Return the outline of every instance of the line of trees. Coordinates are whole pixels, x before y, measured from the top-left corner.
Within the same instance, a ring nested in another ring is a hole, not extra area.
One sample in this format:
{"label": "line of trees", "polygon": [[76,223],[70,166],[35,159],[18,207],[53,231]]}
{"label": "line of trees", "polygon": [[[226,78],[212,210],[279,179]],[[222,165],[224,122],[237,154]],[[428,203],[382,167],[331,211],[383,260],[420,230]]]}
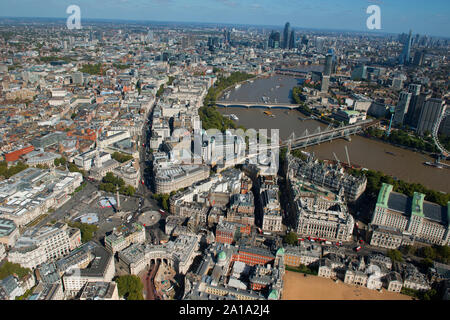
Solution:
{"label": "line of trees", "polygon": [[438,294],[436,290],[435,289],[431,289],[426,291],[421,291],[403,287],[401,291],[401,293],[406,295],[411,296],[419,300],[438,300]]}
{"label": "line of trees", "polygon": [[380,190],[382,183],[387,183],[393,185],[393,191],[404,194],[412,198],[414,192],[419,192],[425,194],[425,200],[436,203],[442,206],[447,206],[447,204],[450,200],[450,194],[443,193],[433,190],[427,188],[421,184],[417,183],[408,183],[402,180],[397,180],[390,176],[386,175],[379,171],[369,170],[364,171],[357,169],[347,169],[348,173],[355,176],[360,176],[365,175],[367,178],[367,185],[365,193],[372,200],[377,198],[379,190]]}
{"label": "line of trees", "polygon": [[246,73],[240,72],[233,72],[229,77],[225,78],[220,76],[214,85],[209,89],[204,101],[203,107],[199,108],[199,115],[202,122],[203,129],[207,130],[210,129],[217,129],[223,132],[227,129],[236,129],[237,125],[230,119],[225,117],[219,112],[217,110],[215,106],[216,100],[225,89],[235,84],[249,79],[254,78],[254,76]]}
{"label": "line of trees", "polygon": [[87,176],[87,172],[84,170],[79,168],[73,163],[68,163],[68,168],[70,172],[78,172],[82,174],[83,176]]}
{"label": "line of trees", "polygon": [[75,59],[71,57],[67,57],[49,56],[44,56],[46,57],[41,57],[37,58],[38,62],[42,62],[46,63],[54,61],[64,61],[67,63],[72,62],[70,61],[75,61]]}
{"label": "line of trees", "polygon": [[65,166],[67,164],[67,160],[63,157],[59,158],[56,158],[54,161],[54,165],[57,166],[61,166],[59,165]]}
{"label": "line of trees", "polygon": [[100,190],[112,193],[116,192],[117,188],[119,189],[119,193],[128,196],[133,196],[135,192],[135,188],[129,185],[126,185],[123,179],[114,175],[112,172],[108,172],[103,178],[101,184],[100,182],[99,188]]}
{"label": "line of trees", "polygon": [[156,94],[156,97],[160,97],[164,91],[164,84],[161,84],[161,85]]}
{"label": "line of trees", "polygon": [[418,136],[413,136],[409,134],[403,130],[392,130],[388,137],[383,130],[376,128],[370,127],[365,131],[368,136],[383,140],[387,142],[412,148],[427,152],[439,152],[438,148],[435,145],[431,137],[422,138]]}
{"label": "line of trees", "polygon": [[413,246],[404,246],[400,247],[400,251],[404,254],[412,255],[423,258],[427,261],[423,261],[426,263],[430,261],[437,261],[446,264],[450,263],[450,246],[442,246],[434,245],[432,246],[425,246],[421,247]]}
{"label": "line of trees", "polygon": [[225,117],[217,110],[215,105],[217,99],[224,90],[229,87],[235,84],[256,77],[253,75],[242,72],[233,72],[229,77],[225,78],[220,75],[214,86],[209,89],[203,102],[203,106],[199,109],[198,113],[202,122],[203,129],[207,130],[210,129],[217,129],[223,132],[228,129],[235,129],[239,127],[230,119]]}
{"label": "line of trees", "polygon": [[204,106],[199,109],[199,115],[202,122],[202,126],[204,130],[213,129],[217,129],[223,132],[228,129],[236,129],[237,125],[230,119],[225,117],[217,110],[215,106],[210,106],[206,107]]}
{"label": "line of trees", "polygon": [[225,77],[219,76],[215,84],[209,89],[207,94],[204,100],[204,106],[215,105],[216,101],[219,96],[225,89],[238,83],[256,77],[253,75],[242,72],[233,72],[229,77]]}
{"label": "line of trees", "polygon": [[169,194],[154,194],[152,195],[153,199],[157,200],[159,206],[163,208],[165,211],[169,210],[169,198],[176,193],[174,191]]}
{"label": "line of trees", "polygon": [[8,167],[8,165],[6,161],[2,161],[1,163],[0,161],[0,176],[5,177],[3,178],[8,179],[12,176],[28,168],[29,167],[28,165],[21,162],[19,162],[14,166],[12,166]]}
{"label": "line of trees", "polygon": [[301,264],[300,265],[296,267],[290,266],[286,266],[286,270],[291,271],[307,274],[316,275],[318,275],[318,273],[317,271],[310,268],[305,265]]}
{"label": "line of trees", "polygon": [[403,256],[401,251],[394,249],[387,251],[387,256],[394,262],[402,262],[403,260]]}
{"label": "line of trees", "polygon": [[129,68],[129,65],[125,64],[115,63],[113,63],[113,67],[115,67],[117,69],[123,70]]}

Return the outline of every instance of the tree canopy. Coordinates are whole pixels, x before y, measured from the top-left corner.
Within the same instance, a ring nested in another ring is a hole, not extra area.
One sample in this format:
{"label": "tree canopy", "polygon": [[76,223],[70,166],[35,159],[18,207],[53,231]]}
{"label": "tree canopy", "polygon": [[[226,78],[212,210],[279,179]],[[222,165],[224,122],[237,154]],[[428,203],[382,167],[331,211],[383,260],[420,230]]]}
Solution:
{"label": "tree canopy", "polygon": [[388,250],[387,252],[387,256],[394,262],[401,262],[403,261],[403,257],[401,252],[399,250],[395,250],[395,249],[393,250]]}
{"label": "tree canopy", "polygon": [[237,83],[250,79],[255,76],[241,72],[233,72],[229,77],[225,78],[220,76],[214,85],[209,89],[204,101],[203,107],[199,108],[199,115],[202,122],[203,129],[207,130],[210,129],[217,129],[223,132],[224,130],[229,129],[236,129],[237,127],[235,123],[230,119],[225,117],[219,112],[217,110],[215,106],[216,100],[225,89]]}
{"label": "tree canopy", "polygon": [[0,268],[0,280],[1,280],[11,275],[12,275],[16,274],[18,278],[22,278],[26,275],[31,273],[31,270],[27,268],[23,268],[20,264],[13,263],[6,260]]}
{"label": "tree canopy", "polygon": [[158,205],[163,208],[163,209],[167,211],[169,208],[169,202],[170,194],[153,194],[152,197],[156,200],[158,201]]}
{"label": "tree canopy", "polygon": [[12,166],[8,167],[7,162],[3,161],[1,162],[0,163],[0,176],[2,176],[6,179],[8,179],[12,176],[28,168],[29,166],[21,162],[19,162],[14,166]]}
{"label": "tree canopy", "polygon": [[123,297],[128,300],[144,300],[142,290],[143,292],[143,285],[139,277],[135,275],[126,275],[122,276],[118,276],[115,280],[118,286],[118,293],[120,297]]}
{"label": "tree canopy", "polygon": [[96,63],[98,64],[86,64],[81,67],[80,71],[91,75],[103,75],[105,74],[105,70],[102,70],[102,64],[100,63]]}
{"label": "tree canopy", "polygon": [[389,136],[385,135],[385,131],[375,128],[371,127],[366,130],[366,134],[372,137],[388,142],[399,145],[416,149],[423,151],[430,152],[438,152],[438,150],[431,138],[426,139],[413,135],[408,134],[405,130],[392,130]]}
{"label": "tree canopy", "polygon": [[94,233],[98,230],[98,226],[79,222],[71,222],[67,224],[72,228],[76,228],[80,229],[81,235],[81,239],[82,243],[90,242],[89,241],[93,239]]}
{"label": "tree canopy", "polygon": [[114,152],[111,156],[112,158],[121,163],[127,162],[128,161],[132,159],[134,158],[132,157],[134,156],[125,154],[118,152]]}
{"label": "tree canopy", "polygon": [[294,232],[289,232],[284,238],[284,242],[292,245],[296,245],[298,241],[298,235]]}
{"label": "tree canopy", "polygon": [[108,172],[102,180],[102,182],[99,186],[100,190],[112,193],[116,192],[118,187],[118,189],[120,194],[122,194],[128,196],[133,196],[135,192],[136,191],[134,187],[125,184],[124,180],[122,178],[115,176],[112,172]]}

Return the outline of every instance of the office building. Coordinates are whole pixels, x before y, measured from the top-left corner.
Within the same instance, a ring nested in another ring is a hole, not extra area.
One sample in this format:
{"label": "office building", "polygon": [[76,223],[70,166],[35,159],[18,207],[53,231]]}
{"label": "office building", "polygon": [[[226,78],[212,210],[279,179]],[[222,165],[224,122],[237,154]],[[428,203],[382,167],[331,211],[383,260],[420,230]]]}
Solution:
{"label": "office building", "polygon": [[351,78],[353,80],[363,80],[367,79],[367,66],[361,65],[363,66],[358,66],[352,71]]}
{"label": "office building", "polygon": [[394,116],[393,120],[395,125],[402,126],[405,118],[406,113],[407,114],[412,94],[404,91],[400,93],[399,100],[396,107],[395,106]]}
{"label": "office building", "polygon": [[408,87],[408,92],[412,94],[412,96],[418,96],[420,94],[421,90],[421,85],[419,84],[410,84]]}
{"label": "office building", "polygon": [[285,25],[283,35],[283,43],[282,47],[283,49],[287,49],[289,48],[290,24],[288,21]]}
{"label": "office building", "polygon": [[330,76],[324,75],[322,75],[321,83],[321,87],[320,88],[321,92],[328,92],[330,80]]}
{"label": "office building", "polygon": [[11,262],[20,264],[22,267],[34,269],[39,265],[50,260],[57,259],[69,253],[72,248],[81,245],[81,235],[79,229],[70,228],[65,224],[57,223],[52,226],[36,227],[25,231],[16,242],[14,246],[9,253],[8,260]]}
{"label": "office building", "polygon": [[295,31],[293,29],[290,34],[289,43],[289,49],[295,49],[296,47]]}
{"label": "office building", "polygon": [[410,60],[410,54],[412,43],[412,32],[410,29],[409,35],[405,40],[403,50],[399,58],[399,63],[401,64],[405,64],[405,65],[409,64]]}
{"label": "office building", "polygon": [[436,123],[444,111],[445,113],[446,106],[443,100],[441,99],[432,98],[427,100],[424,105],[421,111],[418,121],[417,131],[421,136],[426,132],[431,133]]}
{"label": "office building", "polygon": [[310,156],[306,161],[294,157],[288,154],[288,172],[291,183],[304,182],[310,182],[318,186],[330,189],[333,192],[338,193],[342,187],[347,201],[355,201],[365,190],[367,182],[366,176],[360,177],[355,177],[346,173],[340,165],[335,165],[322,163]]}
{"label": "office building", "polygon": [[14,221],[7,219],[0,218],[0,244],[2,244],[6,247],[9,248],[14,246],[16,242],[19,237],[19,230],[14,222]]}
{"label": "office building", "polygon": [[72,80],[73,84],[82,85],[84,80],[83,77],[83,73],[81,72],[77,72],[72,75]]}
{"label": "office building", "polygon": [[299,237],[311,237],[324,239],[334,241],[347,241],[351,240],[354,224],[354,219],[350,214],[343,198],[343,188],[338,198],[334,200],[328,199],[320,194],[312,195],[308,197],[300,197],[296,200],[294,209],[296,214],[296,231]]}
{"label": "office building", "polygon": [[[327,54],[325,60],[324,72],[322,73],[326,76],[330,76],[332,74],[333,68],[333,55],[331,54]],[[358,75],[362,80],[363,76],[362,73],[360,76],[359,74],[355,73],[355,77]]]}
{"label": "office building", "polygon": [[415,241],[432,244],[443,245],[448,245],[449,241],[450,203],[445,207],[424,200],[425,195],[417,192],[411,197],[399,193],[393,192],[393,186],[388,184],[383,183],[379,193],[376,205],[371,222],[371,227],[373,231],[372,238],[370,243],[381,247],[392,248],[401,245],[413,243]]}
{"label": "office building", "polygon": [[66,172],[58,170],[44,170],[36,168],[28,168],[14,175],[10,178],[0,182],[0,215],[2,218],[12,220],[19,228],[27,224],[35,219],[42,214],[47,213],[49,208],[58,208],[70,199],[70,194],[74,192],[77,187],[80,186],[83,180],[81,173],[75,172]]}
{"label": "office building", "polygon": [[321,37],[317,37],[315,40],[315,46],[317,51],[319,52],[323,52],[324,47],[325,43],[325,38]]}
{"label": "office building", "polygon": [[297,267],[301,264],[307,266],[311,264],[316,263],[321,258],[322,254],[322,248],[320,244],[313,244],[315,243],[308,244],[302,241],[298,246],[293,246],[287,245],[289,246],[284,247],[284,261],[287,266]]}
{"label": "office building", "polygon": [[266,189],[261,192],[262,205],[263,209],[263,215],[262,230],[272,232],[278,232],[282,231],[282,219],[280,203],[279,202],[278,189]]}
{"label": "office building", "polygon": [[131,274],[137,274],[146,268],[151,262],[162,261],[174,268],[177,273],[185,274],[193,262],[194,258],[198,255],[199,242],[201,236],[192,234],[183,234],[178,236],[175,240],[160,245],[138,244],[134,244],[118,253],[119,260],[127,266]]}
{"label": "office building", "polygon": [[119,300],[117,283],[113,282],[93,282],[89,281],[81,291],[80,300]]}
{"label": "office building", "polygon": [[143,243],[146,238],[145,228],[138,223],[134,223],[131,225],[122,225],[114,229],[112,233],[106,236],[105,237],[104,241],[106,249],[110,250],[113,254],[126,248],[132,244],[137,243]]}
{"label": "office building", "polygon": [[196,182],[203,180],[209,177],[210,172],[209,167],[200,165],[199,166],[195,165],[174,165],[169,167],[163,168],[165,167],[155,168],[154,172],[155,190],[156,193],[168,193],[190,186]]}
{"label": "office building", "polygon": [[20,286],[18,281],[14,276],[10,275],[0,281],[0,300],[15,300],[15,298],[24,294],[25,290]]}
{"label": "office building", "polygon": [[70,296],[75,296],[84,288],[87,283],[92,282],[111,282],[115,274],[114,256],[111,252],[93,242],[88,242],[80,248],[67,257],[59,261],[60,270],[64,270],[63,282],[65,293]]}
{"label": "office building", "polygon": [[278,32],[272,31],[269,38],[268,46],[271,48],[276,49],[280,47],[281,43],[281,37],[280,32]]}
{"label": "office building", "polygon": [[413,95],[411,98],[410,105],[408,110],[407,119],[407,124],[416,129],[418,125],[421,112],[424,106],[426,101],[431,98],[431,92],[424,92],[426,93],[421,93],[418,95]]}
{"label": "office building", "polygon": [[395,90],[402,90],[403,88],[403,80],[404,82],[403,78],[399,77],[394,77],[392,80],[392,88]]}
{"label": "office building", "polygon": [[425,51],[423,50],[418,50],[420,51],[416,51],[413,60],[413,65],[416,66],[422,66],[424,62],[425,55]]}

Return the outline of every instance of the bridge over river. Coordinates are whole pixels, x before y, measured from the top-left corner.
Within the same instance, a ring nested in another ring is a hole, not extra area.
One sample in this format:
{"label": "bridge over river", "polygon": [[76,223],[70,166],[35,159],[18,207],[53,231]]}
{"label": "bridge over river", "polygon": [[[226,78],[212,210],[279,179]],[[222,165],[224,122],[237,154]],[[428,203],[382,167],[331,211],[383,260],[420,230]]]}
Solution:
{"label": "bridge over river", "polygon": [[217,100],[216,105],[220,107],[236,107],[257,108],[278,109],[295,109],[299,106],[291,103],[276,103],[270,102],[266,103],[262,102],[255,102],[233,101],[218,101]]}
{"label": "bridge over river", "polygon": [[289,146],[293,150],[303,148],[314,145],[340,138],[346,138],[351,135],[356,134],[360,132],[369,127],[374,126],[379,124],[379,120],[364,120],[350,125],[334,128],[329,125],[325,130],[321,130],[319,126],[313,133],[308,132],[308,130],[305,130],[304,134],[297,138],[293,133],[286,141],[282,142],[282,146]]}

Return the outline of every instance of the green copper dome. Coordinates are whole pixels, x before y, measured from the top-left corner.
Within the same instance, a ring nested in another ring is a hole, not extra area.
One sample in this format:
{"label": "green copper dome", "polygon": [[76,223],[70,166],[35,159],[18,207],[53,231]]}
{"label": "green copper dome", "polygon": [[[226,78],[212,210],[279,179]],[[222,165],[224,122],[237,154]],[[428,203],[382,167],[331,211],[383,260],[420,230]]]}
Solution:
{"label": "green copper dome", "polygon": [[224,251],[220,251],[218,255],[218,259],[219,261],[223,261],[226,260],[226,253]]}
{"label": "green copper dome", "polygon": [[277,290],[274,289],[272,290],[271,291],[268,298],[271,299],[278,299],[278,294]]}

